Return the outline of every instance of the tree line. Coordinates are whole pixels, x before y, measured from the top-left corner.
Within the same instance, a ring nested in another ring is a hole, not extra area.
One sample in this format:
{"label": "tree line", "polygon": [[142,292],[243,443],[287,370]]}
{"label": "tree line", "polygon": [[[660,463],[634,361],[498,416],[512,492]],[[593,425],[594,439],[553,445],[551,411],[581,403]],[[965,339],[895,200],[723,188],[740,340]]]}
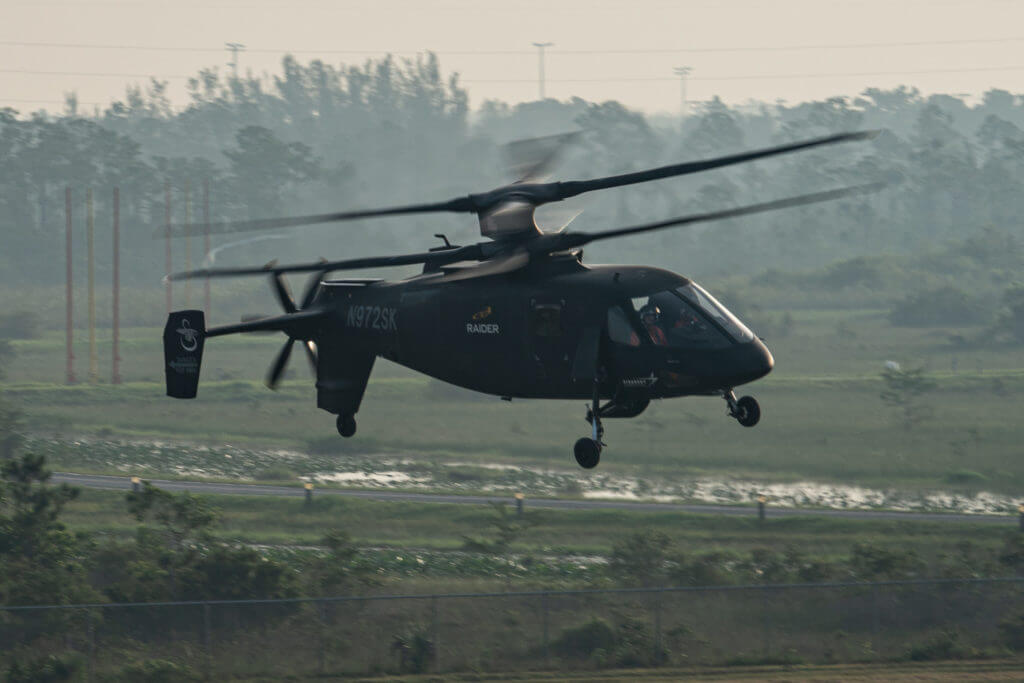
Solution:
{"label": "tree line", "polygon": [[[164,222],[165,186],[171,186],[173,222],[184,222],[187,192],[192,223],[199,223],[202,186],[209,186],[212,219],[262,217],[445,199],[509,182],[501,145],[511,140],[579,129],[585,133],[556,170],[559,177],[578,178],[620,172],[848,130],[875,128],[884,131],[871,143],[799,154],[778,160],[594,195],[578,202],[585,211],[574,227],[601,228],[732,206],[836,185],[885,180],[893,187],[876,195],[695,230],[662,233],[593,248],[599,258],[655,263],[703,277],[776,269],[812,268],[855,255],[918,251],[989,227],[1018,235],[1024,203],[1019,187],[1024,174],[1024,97],[993,89],[973,106],[955,95],[922,96],[915,88],[867,89],[859,95],[790,105],[757,103],[730,107],[715,97],[684,120],[647,116],[616,102],[549,99],[515,105],[489,100],[474,109],[457,75],[445,75],[435,54],[408,60],[388,57],[350,66],[284,58],[280,72],[269,79],[227,76],[205,69],[189,81],[189,105],[172,109],[164,81],[129,87],[123,99],[86,113],[70,95],[62,115],[0,109],[0,228],[4,236],[0,280],[7,284],[59,283],[63,275],[64,187],[73,187],[76,226],[84,224],[84,188],[95,188],[97,220],[105,247],[112,186],[121,187],[125,281],[158,287],[164,249],[150,234]],[[294,238],[241,247],[226,256],[241,261],[273,255],[304,258],[423,249],[432,232],[445,231],[466,242],[477,237],[472,217],[431,215],[316,228],[295,233]],[[98,248],[100,273],[109,268],[109,250]]]}

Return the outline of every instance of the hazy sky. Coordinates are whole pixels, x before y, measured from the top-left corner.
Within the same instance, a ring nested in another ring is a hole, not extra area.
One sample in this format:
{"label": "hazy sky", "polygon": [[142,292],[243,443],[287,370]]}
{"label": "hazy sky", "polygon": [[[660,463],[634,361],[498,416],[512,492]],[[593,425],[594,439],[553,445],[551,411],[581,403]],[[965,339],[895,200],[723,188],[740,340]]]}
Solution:
{"label": "hazy sky", "polygon": [[732,104],[750,99],[793,102],[839,94],[855,95],[868,86],[889,87],[907,83],[928,92],[979,94],[993,86],[1024,93],[1024,0],[541,0],[174,0],[0,0],[0,105],[27,111],[39,108],[59,109],[65,92],[75,90],[83,103],[105,105],[124,94],[125,83],[143,81],[150,75],[169,80],[175,104],[186,103],[185,79],[206,65],[227,69],[226,41],[245,44],[239,58],[240,68],[258,75],[277,72],[281,55],[291,51],[304,62],[319,57],[331,63],[352,63],[390,52],[407,56],[426,49],[439,52],[443,69],[460,73],[475,107],[490,97],[515,102],[537,98],[537,42],[554,42],[547,55],[547,96],[561,98],[577,95],[592,100],[616,99],[649,112],[679,112],[680,88],[672,67],[692,66],[687,92],[692,102],[718,95]]}

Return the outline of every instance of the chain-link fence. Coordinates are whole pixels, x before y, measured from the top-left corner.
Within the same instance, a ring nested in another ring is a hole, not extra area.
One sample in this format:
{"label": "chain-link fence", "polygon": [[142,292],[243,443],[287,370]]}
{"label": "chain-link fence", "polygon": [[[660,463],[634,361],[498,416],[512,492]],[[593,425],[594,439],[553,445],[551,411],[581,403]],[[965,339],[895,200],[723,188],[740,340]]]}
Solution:
{"label": "chain-link fence", "polygon": [[966,658],[1024,649],[1024,578],[833,584],[770,585],[401,596],[393,595],[305,599],[8,607],[0,608],[0,654],[7,663],[31,655],[76,653],[83,675],[108,676],[145,660],[211,677],[421,672],[550,670],[642,666],[668,666]]}

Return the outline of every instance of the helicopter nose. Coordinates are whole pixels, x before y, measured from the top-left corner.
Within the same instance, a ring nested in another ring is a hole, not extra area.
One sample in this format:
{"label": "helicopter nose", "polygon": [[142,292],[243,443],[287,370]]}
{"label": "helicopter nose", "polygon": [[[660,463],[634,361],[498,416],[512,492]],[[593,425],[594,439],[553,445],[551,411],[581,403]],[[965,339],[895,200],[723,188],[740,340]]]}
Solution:
{"label": "helicopter nose", "polygon": [[774,365],[774,359],[770,351],[760,339],[756,338],[752,341],[735,347],[736,357],[735,365],[736,375],[734,384],[738,385],[754,381],[763,377],[771,371]]}

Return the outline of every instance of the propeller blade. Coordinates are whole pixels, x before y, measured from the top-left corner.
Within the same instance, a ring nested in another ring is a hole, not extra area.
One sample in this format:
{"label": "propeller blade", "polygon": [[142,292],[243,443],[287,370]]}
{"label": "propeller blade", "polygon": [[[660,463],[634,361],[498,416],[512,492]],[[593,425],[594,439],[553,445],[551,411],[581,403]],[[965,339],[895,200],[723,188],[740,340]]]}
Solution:
{"label": "propeller blade", "polygon": [[562,233],[546,234],[526,245],[531,252],[552,252],[585,245],[594,241],[647,232],[697,223],[714,221],[788,208],[796,207],[875,192],[886,186],[884,182],[867,184],[802,195],[720,211],[689,215],[648,224],[589,233]]}
{"label": "propeller blade", "polygon": [[316,378],[318,374],[318,350],[315,342],[308,340],[303,343],[309,361],[313,376]]}
{"label": "propeller blade", "polygon": [[297,309],[288,284],[281,273],[275,271],[271,278],[274,290],[279,302],[286,313],[294,313]]}
{"label": "propeller blade", "polygon": [[442,265],[463,260],[477,260],[485,256],[483,245],[475,244],[449,250],[383,257],[368,257],[338,261],[319,261],[310,263],[279,266],[273,263],[260,267],[248,267],[213,269],[202,269],[171,274],[167,279],[173,281],[211,277],[225,277],[255,275],[264,275],[270,273],[311,272],[320,271],[324,273],[340,270],[352,270],[368,268],[401,266],[431,262]]}
{"label": "propeller blade", "polygon": [[525,267],[530,262],[530,254],[527,250],[520,248],[506,255],[482,262],[480,265],[447,273],[443,278],[447,282],[474,279],[508,273]]}
{"label": "propeller blade", "polygon": [[874,130],[839,134],[710,159],[671,165],[643,171],[581,181],[570,181],[559,183],[559,199],[564,199],[595,190],[618,187],[660,179],[699,172],[773,156],[781,155],[815,147],[874,138],[880,131]]}
{"label": "propeller blade", "polygon": [[272,390],[276,390],[288,362],[295,339],[290,337],[277,356],[269,371],[265,380],[266,386]]}
{"label": "propeller blade", "polygon": [[324,272],[318,272],[311,276],[307,284],[301,302],[301,309],[305,309],[309,307],[319,290]]}
{"label": "propeller blade", "polygon": [[[444,202],[420,204],[386,208],[263,219],[215,222],[209,224],[208,232],[212,235],[267,230],[384,216],[436,212],[475,212],[477,209],[468,197],[459,197]],[[177,224],[168,227],[157,227],[152,234],[155,239],[184,236],[190,232],[195,234],[196,227]],[[208,230],[203,226],[204,234]]]}

